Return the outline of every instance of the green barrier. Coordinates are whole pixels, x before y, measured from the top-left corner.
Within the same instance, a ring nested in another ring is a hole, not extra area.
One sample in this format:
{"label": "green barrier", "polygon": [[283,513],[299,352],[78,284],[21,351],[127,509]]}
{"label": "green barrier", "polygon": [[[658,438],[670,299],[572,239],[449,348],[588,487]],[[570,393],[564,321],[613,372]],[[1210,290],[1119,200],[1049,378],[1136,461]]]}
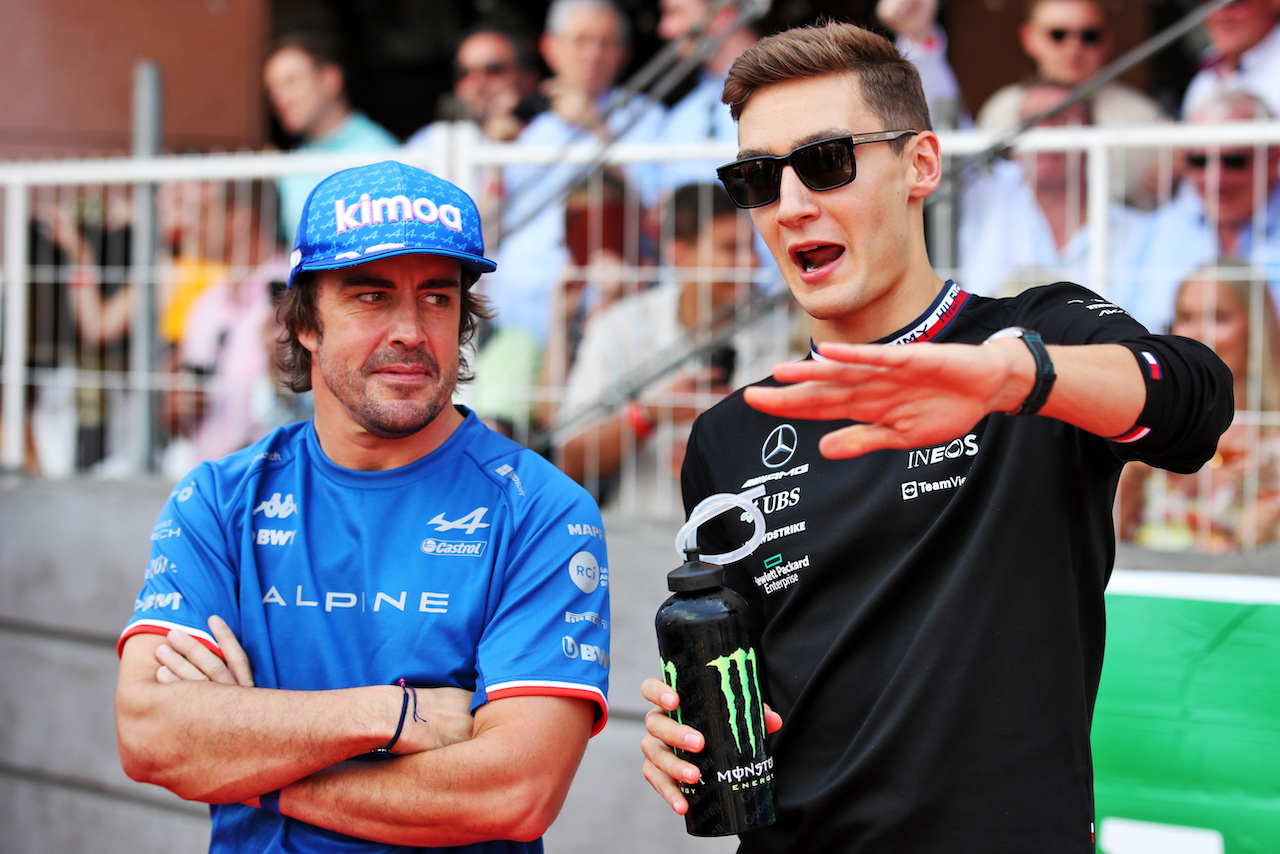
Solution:
{"label": "green barrier", "polygon": [[1108,630],[1105,660],[1092,729],[1098,850],[1104,854],[1273,854],[1280,851],[1280,578],[1116,571],[1107,592]]}

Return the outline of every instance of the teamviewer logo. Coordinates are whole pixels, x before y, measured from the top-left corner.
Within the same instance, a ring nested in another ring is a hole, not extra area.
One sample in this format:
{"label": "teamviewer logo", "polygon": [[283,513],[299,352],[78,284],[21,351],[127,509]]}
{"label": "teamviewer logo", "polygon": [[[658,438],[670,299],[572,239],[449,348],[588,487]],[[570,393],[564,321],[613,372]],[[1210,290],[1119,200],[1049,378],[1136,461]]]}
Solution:
{"label": "teamviewer logo", "polygon": [[918,496],[918,482],[914,481],[909,481],[901,484],[902,497],[904,501],[913,499]]}

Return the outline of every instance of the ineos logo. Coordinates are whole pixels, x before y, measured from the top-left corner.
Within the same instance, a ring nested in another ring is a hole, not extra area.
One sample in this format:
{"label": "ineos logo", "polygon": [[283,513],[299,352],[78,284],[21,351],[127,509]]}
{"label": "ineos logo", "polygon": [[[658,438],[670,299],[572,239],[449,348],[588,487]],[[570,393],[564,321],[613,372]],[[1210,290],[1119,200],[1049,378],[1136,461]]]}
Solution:
{"label": "ineos logo", "polygon": [[777,427],[769,434],[762,448],[762,463],[769,468],[777,468],[789,462],[795,451],[797,443],[797,434],[795,428],[789,424],[784,424]]}

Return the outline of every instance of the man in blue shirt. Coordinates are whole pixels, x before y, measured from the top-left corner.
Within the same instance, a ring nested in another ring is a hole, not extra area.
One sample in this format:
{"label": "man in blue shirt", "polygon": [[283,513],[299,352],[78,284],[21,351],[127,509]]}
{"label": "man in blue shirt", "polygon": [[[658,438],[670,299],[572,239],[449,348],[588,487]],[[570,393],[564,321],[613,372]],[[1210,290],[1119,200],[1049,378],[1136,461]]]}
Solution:
{"label": "man in blue shirt", "polygon": [[[336,40],[314,33],[302,31],[284,35],[272,46],[264,66],[264,82],[273,111],[284,132],[300,139],[296,151],[315,153],[351,151],[374,151],[396,147],[398,142],[394,135],[360,111],[353,109],[346,92],[339,45]],[[324,176],[309,173],[284,175],[279,182],[283,233],[287,243],[294,243],[294,232],[308,194]]]}
{"label": "man in blue shirt", "polygon": [[491,271],[474,202],[457,188],[419,169],[391,161],[339,172],[320,183],[303,212],[280,316],[285,327],[290,387],[314,390],[315,420],[282,427],[248,449],[200,466],[177,484],[155,528],[142,590],[119,644],[121,663],[116,706],[121,759],[128,775],[212,805],[211,851],[398,851],[445,847],[472,852],[541,852],[540,837],[560,809],[588,738],[605,722],[609,640],[608,569],[600,515],[588,495],[539,456],[490,431],[451,399],[457,383],[470,378],[461,350],[490,309],[470,288],[481,273]]}

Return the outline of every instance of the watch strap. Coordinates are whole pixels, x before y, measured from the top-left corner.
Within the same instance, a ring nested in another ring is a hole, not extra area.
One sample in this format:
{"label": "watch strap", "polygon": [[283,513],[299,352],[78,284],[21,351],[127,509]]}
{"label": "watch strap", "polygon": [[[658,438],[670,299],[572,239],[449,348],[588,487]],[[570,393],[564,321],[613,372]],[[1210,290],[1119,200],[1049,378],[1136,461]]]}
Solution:
{"label": "watch strap", "polygon": [[1032,330],[1016,327],[1009,327],[995,333],[986,340],[989,341],[1004,337],[1016,337],[1023,341],[1030,351],[1035,361],[1035,379],[1031,390],[1020,406],[1007,414],[1018,416],[1033,415],[1039,412],[1051,393],[1056,377],[1050,355],[1040,334]]}

